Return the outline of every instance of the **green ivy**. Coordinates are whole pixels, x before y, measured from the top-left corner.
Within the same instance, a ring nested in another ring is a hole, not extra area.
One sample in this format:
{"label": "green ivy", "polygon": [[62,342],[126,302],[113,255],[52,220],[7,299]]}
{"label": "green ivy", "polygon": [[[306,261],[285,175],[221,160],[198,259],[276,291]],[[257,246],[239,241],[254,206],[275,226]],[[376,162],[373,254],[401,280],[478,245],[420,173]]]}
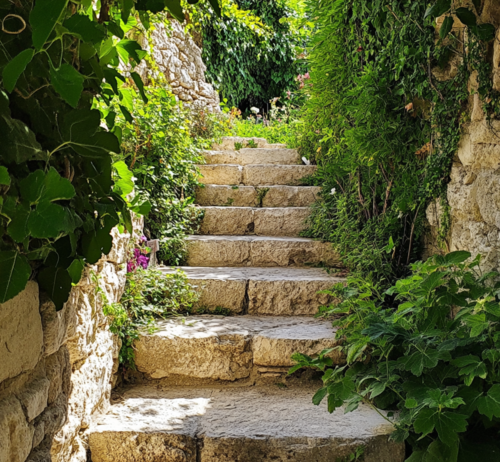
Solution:
{"label": "green ivy", "polygon": [[[67,299],[72,286],[79,281],[85,263],[93,264],[110,251],[112,243],[110,229],[119,224],[131,232],[131,211],[138,213],[147,211],[147,205],[128,198],[133,188],[132,176],[121,163],[113,163],[112,156],[120,153],[119,128],[109,132],[101,126],[101,117],[105,115],[109,127],[113,128],[116,111],[107,111],[107,115],[94,108],[96,100],[108,105],[120,100],[120,110],[128,120],[133,118],[130,96],[138,92],[146,102],[142,80],[133,69],[146,55],[137,42],[128,38],[137,27],[137,15],[148,25],[150,12],[155,13],[168,8],[174,17],[183,20],[184,16],[179,0],[124,2],[109,1],[27,0],[0,3],[0,16],[2,20],[0,63],[2,82],[0,89],[0,137],[3,142],[0,169],[0,303],[7,301],[23,290],[30,278],[36,278],[42,290],[46,291],[60,310]],[[130,73],[121,73],[118,69],[120,60],[130,66]],[[218,10],[217,0],[209,0],[212,7]]]}

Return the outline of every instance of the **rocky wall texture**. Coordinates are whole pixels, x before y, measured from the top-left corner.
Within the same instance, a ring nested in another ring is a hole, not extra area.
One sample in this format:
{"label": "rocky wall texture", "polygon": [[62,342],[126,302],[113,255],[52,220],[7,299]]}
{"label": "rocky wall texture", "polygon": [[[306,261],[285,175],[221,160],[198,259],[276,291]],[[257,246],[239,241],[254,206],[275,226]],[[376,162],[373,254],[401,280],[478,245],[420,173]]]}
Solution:
{"label": "rocky wall texture", "polygon": [[[145,50],[151,46],[153,57],[159,69],[163,73],[173,92],[180,101],[214,111],[219,111],[219,97],[212,85],[206,82],[205,77],[206,67],[202,59],[202,52],[190,35],[185,33],[182,25],[175,18],[154,24],[155,28],[151,34],[150,43],[143,36],[141,44]],[[147,78],[147,73],[152,71],[143,66],[141,74],[142,78]]]}
{"label": "rocky wall texture", "polygon": [[[451,227],[448,239],[450,250],[469,250],[474,256],[479,253],[483,255],[483,270],[500,269],[500,120],[487,120],[483,108],[483,102],[475,91],[477,87],[477,75],[473,73],[469,82],[469,108],[470,120],[462,126],[462,134],[458,150],[453,163],[450,182],[447,189],[447,196],[451,214]],[[497,28],[496,39],[490,44],[489,57],[492,67],[494,89],[500,92],[500,0],[482,0],[478,23],[491,23]],[[439,204],[432,204],[426,212],[431,228],[431,234],[435,234],[439,223],[441,212]],[[452,62],[444,72],[434,72],[435,77],[443,81],[457,73],[457,65]],[[464,0],[460,6],[468,6],[473,9],[472,1]],[[463,27],[456,19],[454,28]]]}
{"label": "rocky wall texture", "polygon": [[69,299],[62,311],[56,312],[53,303],[40,294],[37,283],[31,281],[23,292],[5,304],[0,304],[0,462],[83,462],[87,461],[86,432],[93,414],[107,409],[118,366],[119,343],[110,332],[103,311],[105,300],[111,303],[120,301],[125,284],[127,250],[130,239],[130,234],[121,234],[115,229],[113,233],[113,248],[110,254],[94,265],[87,268],[79,284],[73,288]]}

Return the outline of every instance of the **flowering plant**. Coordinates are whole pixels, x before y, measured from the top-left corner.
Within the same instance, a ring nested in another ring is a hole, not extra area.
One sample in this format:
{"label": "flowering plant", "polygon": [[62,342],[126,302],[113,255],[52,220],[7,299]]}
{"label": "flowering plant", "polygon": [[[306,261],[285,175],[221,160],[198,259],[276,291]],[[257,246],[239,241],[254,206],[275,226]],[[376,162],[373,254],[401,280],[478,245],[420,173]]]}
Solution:
{"label": "flowering plant", "polygon": [[138,245],[134,249],[130,259],[127,264],[127,272],[129,273],[134,272],[140,267],[147,270],[149,263],[150,259],[148,255],[151,250],[146,244],[148,239],[144,236],[142,236],[139,241]]}

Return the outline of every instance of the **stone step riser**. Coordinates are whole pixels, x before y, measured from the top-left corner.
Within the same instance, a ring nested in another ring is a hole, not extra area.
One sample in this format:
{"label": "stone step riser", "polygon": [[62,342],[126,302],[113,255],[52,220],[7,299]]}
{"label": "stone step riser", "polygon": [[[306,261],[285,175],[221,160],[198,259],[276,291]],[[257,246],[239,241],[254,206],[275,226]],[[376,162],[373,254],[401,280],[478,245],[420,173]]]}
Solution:
{"label": "stone step riser", "polygon": [[224,137],[220,143],[216,143],[212,145],[212,150],[217,151],[236,151],[236,143],[238,143],[244,148],[250,147],[248,144],[251,139],[257,146],[257,148],[266,149],[282,149],[287,147],[283,144],[272,144],[268,143],[266,139],[262,138],[228,137]]}
{"label": "stone step riser", "polygon": [[[257,373],[259,367],[291,367],[294,363],[291,357],[297,350],[308,355],[317,355],[323,350],[337,345],[334,335],[334,331],[329,321],[319,321],[312,318],[290,317],[286,318],[274,317],[240,316],[235,317],[213,316],[191,316],[187,319],[172,319],[159,323],[159,330],[152,335],[142,334],[134,345],[136,367],[149,379],[176,380],[180,377],[210,381],[232,381],[249,378]],[[337,363],[341,361],[340,354],[336,349],[331,355]]]}
{"label": "stone step riser", "polygon": [[296,186],[302,184],[303,179],[314,174],[318,167],[311,165],[249,165],[243,166],[227,164],[223,165],[218,164],[216,165],[202,165],[198,166],[201,174],[200,181],[202,184],[219,185],[236,185],[259,186],[272,186],[281,185]]}
{"label": "stone step riser", "polygon": [[311,205],[316,201],[321,190],[321,187],[275,186],[262,187],[246,186],[208,185],[196,189],[196,203],[202,206],[223,206],[246,207],[307,207]]}
{"label": "stone step riser", "polygon": [[199,233],[203,235],[229,235],[284,236],[298,237],[301,231],[307,229],[306,220],[309,216],[311,212],[311,208],[261,208],[239,207],[204,207],[205,212]]}
{"label": "stone step riser", "polygon": [[285,462],[331,462],[352,460],[357,448],[363,447],[363,462],[402,462],[405,458],[405,444],[388,441],[394,427],[375,411],[362,403],[355,412],[344,414],[344,409],[338,409],[330,415],[323,404],[319,409],[311,403],[312,390],[245,390],[237,389],[221,391],[215,388],[188,389],[168,388],[160,390],[146,387],[135,387],[125,392],[122,402],[112,406],[108,415],[100,417],[90,428],[89,445],[93,462],[254,462],[266,461]]}
{"label": "stone step riser", "polygon": [[236,151],[209,151],[201,152],[207,164],[235,164],[244,166],[254,164],[290,165],[303,165],[297,150],[291,149],[247,149]]}
{"label": "stone step riser", "polygon": [[250,237],[245,240],[232,240],[228,237],[214,237],[195,236],[187,239],[188,246],[187,266],[214,267],[304,267],[314,265],[324,265],[330,267],[341,267],[339,256],[333,250],[331,244],[305,239],[259,239]]}
{"label": "stone step riser", "polygon": [[320,306],[327,305],[334,302],[334,298],[328,294],[319,292],[331,289],[334,284],[345,281],[343,279],[330,276],[323,270],[315,269],[236,268],[225,268],[182,267],[178,268],[162,269],[165,273],[170,274],[180,270],[185,272],[191,285],[199,292],[201,296],[196,308],[213,311],[221,308],[237,315],[246,314],[264,316],[313,316],[317,314]]}

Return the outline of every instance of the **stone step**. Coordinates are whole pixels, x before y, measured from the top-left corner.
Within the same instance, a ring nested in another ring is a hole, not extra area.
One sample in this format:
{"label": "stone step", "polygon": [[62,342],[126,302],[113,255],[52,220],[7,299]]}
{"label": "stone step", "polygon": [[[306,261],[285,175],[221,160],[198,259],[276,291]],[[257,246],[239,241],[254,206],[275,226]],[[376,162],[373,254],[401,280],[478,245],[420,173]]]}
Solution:
{"label": "stone step", "polygon": [[297,150],[293,149],[245,148],[238,151],[207,151],[201,152],[207,164],[235,164],[239,165],[260,164],[289,165],[302,165],[302,161]]}
{"label": "stone step", "polygon": [[316,201],[321,189],[320,187],[280,186],[255,187],[253,186],[238,186],[216,185],[208,184],[203,187],[197,188],[196,195],[197,204],[204,206],[224,206],[247,207],[306,207],[311,205]]}
{"label": "stone step", "polygon": [[[215,316],[211,315],[202,315],[168,319],[159,322],[157,330],[151,334],[144,332],[134,344],[135,354],[135,362],[137,369],[149,379],[166,379],[166,381],[177,381],[182,378],[210,381],[218,380],[233,381],[256,376],[258,367],[291,367],[294,363],[290,356],[299,351],[310,356],[319,354],[323,350],[337,345],[331,321],[327,321],[304,317]],[[339,350],[335,350],[330,354],[338,364],[341,360]]]}
{"label": "stone step", "polygon": [[266,139],[262,138],[254,137],[223,137],[220,143],[214,143],[211,148],[216,151],[232,151],[236,150],[236,143],[241,144],[243,148],[247,148],[250,140],[252,139],[257,146],[257,148],[276,149],[282,149],[287,147],[283,144],[269,144]]}
{"label": "stone step", "polygon": [[203,184],[224,185],[270,186],[277,185],[284,185],[295,186],[300,185],[303,178],[313,175],[318,166],[310,165],[248,165],[244,166],[229,164],[215,164],[213,165],[199,165],[198,167],[202,176],[199,181]]}
{"label": "stone step", "polygon": [[356,411],[345,414],[341,407],[330,415],[323,403],[319,408],[311,403],[313,390],[267,388],[239,389],[199,388],[165,388],[160,390],[152,387],[136,386],[126,391],[120,402],[111,406],[106,415],[102,415],[91,425],[89,442],[92,462],[255,462],[259,461],[294,462],[329,462],[355,460],[351,456],[360,447],[364,448],[363,462],[402,462],[405,458],[404,443],[395,443],[388,440],[394,426],[368,406],[362,403]]}
{"label": "stone step", "polygon": [[324,265],[330,267],[341,267],[341,263],[338,255],[333,249],[331,244],[303,238],[256,236],[200,236],[187,236],[188,252],[187,265],[199,267],[299,267]]}
{"label": "stone step", "polygon": [[197,306],[213,311],[218,308],[223,308],[229,310],[234,314],[244,314],[270,316],[311,316],[316,315],[320,306],[329,304],[334,302],[333,297],[324,293],[317,293],[332,288],[334,284],[345,281],[344,279],[332,276],[322,269],[316,268],[262,268],[248,267],[244,268],[224,267],[209,268],[203,267],[179,267],[175,268],[160,268],[166,273],[170,274],[180,270],[184,271],[188,277],[190,283],[202,294]]}
{"label": "stone step", "polygon": [[306,229],[306,220],[310,215],[311,211],[310,207],[266,208],[236,207],[203,207],[205,213],[200,230],[200,234],[209,235],[246,235],[269,236],[299,236],[300,232]]}

